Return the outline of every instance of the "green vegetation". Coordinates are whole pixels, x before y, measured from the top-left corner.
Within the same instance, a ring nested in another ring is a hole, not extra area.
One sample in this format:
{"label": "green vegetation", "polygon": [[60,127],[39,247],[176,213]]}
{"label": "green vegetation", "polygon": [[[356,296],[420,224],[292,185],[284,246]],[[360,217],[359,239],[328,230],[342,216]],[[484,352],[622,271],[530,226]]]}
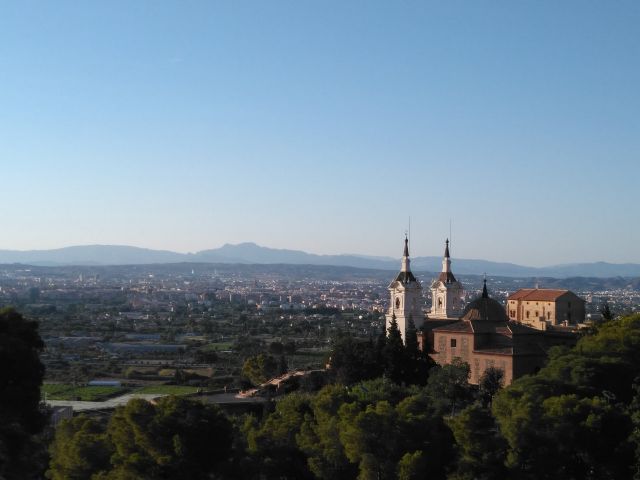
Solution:
{"label": "green vegetation", "polygon": [[492,411],[506,444],[505,463],[509,469],[519,471],[523,478],[580,478],[593,479],[612,478],[619,479],[637,477],[640,472],[640,437],[637,432],[640,425],[640,314],[607,322],[598,328],[596,332],[581,339],[573,350],[557,349],[552,352],[548,365],[535,376],[521,378],[495,396]]}
{"label": "green vegetation", "polygon": [[129,392],[130,388],[110,386],[76,386],[68,384],[44,384],[41,389],[43,399],[52,400],[69,400],[92,401],[101,401]]}
{"label": "green vegetation", "polygon": [[279,360],[270,355],[260,354],[247,358],[243,366],[242,374],[250,380],[253,384],[258,385],[280,374],[286,373],[287,367],[284,357],[281,356]]}
{"label": "green vegetation", "polygon": [[177,397],[166,397],[155,405],[143,400],[132,400],[124,407],[118,408],[105,427],[96,421],[86,417],[80,416],[64,422],[57,431],[50,449],[52,458],[47,478],[57,480],[98,478],[121,479],[163,479],[178,478],[201,479],[212,478],[211,473],[221,471],[229,460],[231,451],[232,429],[230,423],[217,407],[188,401]]}
{"label": "green vegetation", "polygon": [[148,394],[179,395],[192,394],[197,392],[202,388],[189,386],[175,385],[151,385],[137,388],[104,386],[76,386],[69,384],[44,384],[41,389],[43,399],[52,400],[70,400],[93,401],[101,401],[127,393]]}
{"label": "green vegetation", "polygon": [[316,394],[293,394],[276,404],[276,410],[261,422],[248,421],[244,427],[247,437],[248,453],[262,475],[268,478],[386,478],[396,478],[396,471],[402,469],[404,478],[443,478],[447,464],[453,457],[452,436],[442,417],[430,407],[433,397],[440,394],[429,387],[402,387],[386,379],[379,378],[357,384],[347,389],[339,385],[328,385]]}
{"label": "green vegetation", "polygon": [[[394,318],[388,330],[388,335],[381,333],[375,342],[371,339],[367,341],[360,341],[348,336],[340,338],[335,344],[329,358],[329,373],[333,382],[348,385],[364,380],[376,378],[383,375],[396,383],[417,384],[424,385],[427,381],[430,368],[435,364],[425,353],[418,350],[417,342],[410,342],[405,347]],[[410,322],[408,336],[417,335]]]}
{"label": "green vegetation", "polygon": [[38,332],[38,324],[25,318],[13,309],[2,309],[0,313],[0,479],[19,479],[36,477],[45,462],[43,445],[38,436],[44,428],[47,420],[46,416],[39,407],[41,386],[45,368],[38,357],[44,346]]}
{"label": "green vegetation", "polygon": [[149,385],[151,386],[146,386],[139,389],[136,389],[134,393],[143,394],[153,394],[176,395],[184,395],[196,393],[201,389],[198,387],[194,387],[178,385]]}
{"label": "green vegetation", "polygon": [[211,343],[207,344],[204,348],[205,350],[218,351],[228,351],[232,349],[235,343],[231,342],[218,342],[216,343]]}

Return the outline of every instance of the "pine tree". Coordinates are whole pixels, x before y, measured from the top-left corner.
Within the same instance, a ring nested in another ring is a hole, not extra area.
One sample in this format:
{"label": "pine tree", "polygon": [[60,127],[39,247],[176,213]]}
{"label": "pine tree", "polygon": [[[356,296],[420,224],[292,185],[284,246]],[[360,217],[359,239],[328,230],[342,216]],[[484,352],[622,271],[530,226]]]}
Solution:
{"label": "pine tree", "polygon": [[279,358],[277,370],[279,375],[282,375],[288,372],[288,365],[286,359],[284,355],[281,355]]}
{"label": "pine tree", "polygon": [[389,327],[385,346],[383,352],[385,367],[385,375],[396,383],[401,383],[404,379],[406,359],[406,353],[401,334],[398,327],[395,315],[393,315]]}
{"label": "pine tree", "polygon": [[611,320],[615,317],[609,306],[608,302],[606,302],[601,306],[600,310],[600,314],[601,313],[604,320],[607,321]]}
{"label": "pine tree", "polygon": [[383,360],[384,350],[387,340],[387,333],[385,328],[383,324],[383,327],[380,332],[377,338],[375,347],[376,351],[377,358],[380,364]]}
{"label": "pine tree", "polygon": [[417,337],[417,331],[413,320],[413,316],[410,314],[406,332],[405,345],[407,354],[410,359],[417,359],[419,356],[419,351]]}

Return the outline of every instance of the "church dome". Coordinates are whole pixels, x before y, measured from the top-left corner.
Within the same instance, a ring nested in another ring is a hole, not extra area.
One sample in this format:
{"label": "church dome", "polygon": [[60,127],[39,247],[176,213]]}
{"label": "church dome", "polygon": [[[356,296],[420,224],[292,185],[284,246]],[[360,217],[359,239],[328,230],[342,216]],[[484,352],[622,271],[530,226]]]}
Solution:
{"label": "church dome", "polygon": [[478,320],[501,321],[509,322],[509,319],[503,306],[497,301],[488,297],[485,280],[482,296],[474,300],[468,304],[463,313],[461,319],[464,320]]}

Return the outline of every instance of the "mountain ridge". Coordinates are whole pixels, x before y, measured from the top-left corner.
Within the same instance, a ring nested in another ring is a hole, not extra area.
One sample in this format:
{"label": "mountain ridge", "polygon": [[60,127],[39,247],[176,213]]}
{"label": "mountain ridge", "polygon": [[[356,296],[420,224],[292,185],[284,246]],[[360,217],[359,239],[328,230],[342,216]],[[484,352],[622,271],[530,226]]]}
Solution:
{"label": "mountain ridge", "polygon": [[[180,253],[167,250],[158,250],[122,245],[79,245],[46,250],[0,250],[0,264],[12,264],[16,263],[47,266],[86,265],[124,265],[190,262],[256,264],[299,264],[340,266],[388,270],[395,270],[399,268],[399,259],[355,254],[323,255],[288,249],[277,249],[258,245],[252,242],[246,242],[234,245],[228,243],[218,248],[203,250],[193,253]],[[488,274],[514,277],[527,276],[571,277],[575,276],[596,277],[631,277],[640,276],[640,264],[629,263],[617,264],[602,261],[534,267],[525,266],[507,262],[497,262],[479,259],[453,258],[453,272],[461,274]],[[417,271],[440,271],[443,257],[437,256],[412,257],[412,268]]]}

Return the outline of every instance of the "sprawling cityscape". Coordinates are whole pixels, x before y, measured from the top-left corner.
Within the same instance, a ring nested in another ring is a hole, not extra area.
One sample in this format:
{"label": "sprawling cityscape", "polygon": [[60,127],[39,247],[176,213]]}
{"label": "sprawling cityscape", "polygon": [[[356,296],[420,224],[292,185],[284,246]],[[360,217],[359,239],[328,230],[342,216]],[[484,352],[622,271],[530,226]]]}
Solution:
{"label": "sprawling cityscape", "polygon": [[[180,263],[174,264],[90,267],[86,266],[50,267],[6,265],[0,267],[0,305],[14,307],[38,320],[46,347],[42,359],[46,367],[44,395],[53,400],[60,398],[72,400],[72,394],[60,390],[59,384],[70,382],[75,386],[86,386],[97,381],[111,381],[120,385],[112,391],[152,391],[151,385],[174,384],[176,369],[183,369],[195,374],[185,385],[203,389],[242,387],[242,363],[248,354],[271,349],[282,354],[282,345],[289,345],[286,357],[289,370],[323,368],[331,348],[331,342],[341,335],[364,339],[375,337],[385,328],[385,314],[391,306],[387,289],[392,271],[323,266]],[[586,286],[583,278],[547,279],[544,287],[570,289],[587,302],[583,326],[602,321],[601,310],[605,304],[618,315],[632,314],[640,309],[640,292],[637,279],[591,279]],[[540,286],[538,279],[487,276],[492,297],[506,307],[507,297],[519,289]],[[483,276],[458,275],[463,287],[465,305],[481,294]],[[430,285],[437,273],[415,272],[421,285]],[[427,289],[420,309],[429,313],[432,304],[431,291]],[[85,398],[82,388],[73,388],[76,397]]]}

